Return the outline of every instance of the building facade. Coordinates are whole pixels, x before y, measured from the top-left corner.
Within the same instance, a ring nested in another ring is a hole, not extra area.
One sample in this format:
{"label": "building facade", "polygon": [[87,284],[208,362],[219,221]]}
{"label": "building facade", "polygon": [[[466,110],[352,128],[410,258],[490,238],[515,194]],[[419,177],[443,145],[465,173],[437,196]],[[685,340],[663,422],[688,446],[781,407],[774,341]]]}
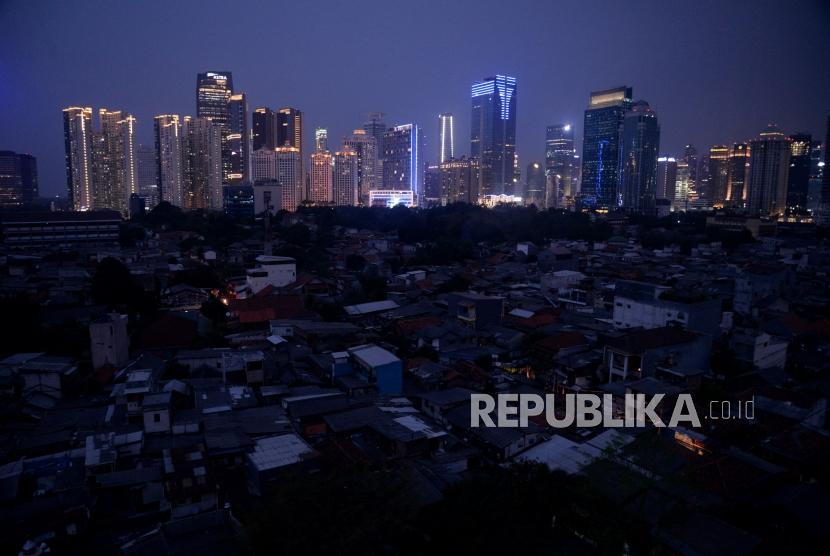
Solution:
{"label": "building facade", "polygon": [[359,177],[360,161],[357,152],[344,147],[344,150],[336,152],[334,156],[333,189],[332,196],[332,200],[335,206],[355,206],[359,203],[360,197],[360,182]]}
{"label": "building facade", "polygon": [[642,214],[654,215],[656,211],[657,166],[660,138],[660,129],[656,113],[646,101],[641,100],[632,104],[631,108],[625,115],[623,121],[621,151],[621,187],[622,206],[627,211]]}
{"label": "building facade", "polygon": [[419,153],[421,141],[419,127],[415,124],[406,124],[392,127],[384,133],[383,177],[382,188],[386,190],[405,191],[412,191],[416,199],[421,192],[423,169]]}
{"label": "building facade", "polygon": [[351,135],[345,137],[343,141],[344,149],[356,152],[358,164],[359,202],[364,205],[368,205],[368,199],[369,191],[376,189],[379,182],[377,180],[377,169],[379,165],[378,156],[377,143],[375,137],[369,134],[366,130],[360,129],[354,130]]}
{"label": "building facade", "polygon": [[438,162],[442,163],[455,157],[454,144],[454,118],[452,113],[443,113],[439,115],[439,145]]}
{"label": "building facade", "polygon": [[67,187],[69,202],[73,210],[78,211],[91,210],[93,206],[92,133],[92,108],[86,107],[69,107],[63,110],[65,150],[65,164],[67,176]]}
{"label": "building facade", "polygon": [[0,151],[0,208],[19,208],[30,204],[38,197],[37,167],[36,160],[32,155],[18,153],[11,151]]}
{"label": "building facade", "polygon": [[159,115],[154,118],[155,154],[157,169],[157,181],[160,199],[179,207],[185,207],[184,168],[182,130],[181,121],[179,115]]}
{"label": "building facade", "polygon": [[472,105],[471,120],[471,156],[480,159],[482,178],[482,194],[488,195],[513,194],[514,186],[514,167],[516,136],[517,78],[503,75],[498,75],[473,83],[471,90]]}
{"label": "building facade", "polygon": [[750,142],[749,182],[747,200],[747,208],[751,215],[763,214],[773,216],[783,214],[786,208],[788,174],[790,158],[790,143],[787,137],[774,125],[770,125],[754,140]]}
{"label": "building facade", "polygon": [[571,199],[575,197],[578,192],[578,183],[576,179],[575,164],[574,134],[573,127],[569,124],[548,125],[546,129],[545,154],[545,173],[547,177],[557,176],[562,196]]}
{"label": "building facade", "polygon": [[325,150],[319,150],[311,154],[311,176],[309,196],[309,200],[315,204],[327,204],[332,202],[333,196],[333,158],[331,153]]}

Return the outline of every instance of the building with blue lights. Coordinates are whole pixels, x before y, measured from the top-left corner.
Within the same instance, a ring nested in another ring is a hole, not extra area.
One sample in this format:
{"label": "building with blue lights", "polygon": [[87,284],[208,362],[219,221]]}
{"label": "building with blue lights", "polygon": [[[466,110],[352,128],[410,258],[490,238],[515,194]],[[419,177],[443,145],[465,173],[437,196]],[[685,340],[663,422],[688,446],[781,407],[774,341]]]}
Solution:
{"label": "building with blue lights", "polygon": [[588,107],[585,112],[583,142],[582,177],[580,193],[583,205],[594,208],[611,209],[620,205],[620,133],[626,111],[631,107],[633,90],[629,87],[619,87],[591,93]]}
{"label": "building with blue lights", "polygon": [[471,129],[471,156],[481,160],[482,182],[481,195],[513,194],[514,184],[514,163],[516,139],[516,113],[517,99],[516,78],[502,75],[499,75],[474,83],[471,90],[472,102]]}
{"label": "building with blue lights", "polygon": [[422,132],[416,124],[405,124],[392,127],[383,134],[383,174],[382,189],[396,191],[412,191],[417,200],[423,197],[423,177],[424,167],[420,152],[423,144]]}

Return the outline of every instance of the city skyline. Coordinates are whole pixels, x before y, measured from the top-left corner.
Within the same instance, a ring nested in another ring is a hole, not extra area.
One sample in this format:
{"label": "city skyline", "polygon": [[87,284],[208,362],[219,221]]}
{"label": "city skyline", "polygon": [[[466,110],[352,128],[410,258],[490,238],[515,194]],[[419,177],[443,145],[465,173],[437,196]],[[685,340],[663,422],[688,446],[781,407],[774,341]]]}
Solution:
{"label": "city skyline", "polygon": [[[25,4],[6,4],[0,11],[12,24],[0,40],[13,55],[0,68],[4,78],[0,84],[0,148],[32,154],[39,159],[40,195],[66,194],[60,110],[68,106],[115,106],[136,117],[138,144],[152,145],[154,116],[162,114],[196,115],[193,96],[194,75],[217,68],[234,73],[234,89],[246,93],[248,108],[297,106],[306,118],[303,143],[311,146],[314,127],[326,127],[335,142],[363,124],[369,111],[384,111],[387,126],[415,122],[426,131],[425,161],[437,163],[438,139],[433,123],[440,112],[455,113],[456,158],[469,153],[464,130],[469,129],[469,86],[473,82],[498,73],[514,76],[521,82],[522,100],[518,111],[517,148],[520,167],[544,159],[545,127],[557,123],[574,124],[577,154],[581,154],[582,116],[588,92],[626,84],[635,88],[636,98],[645,98],[661,117],[661,156],[680,157],[683,144],[694,143],[702,153],[714,145],[749,141],[768,123],[775,121],[786,134],[804,132],[822,138],[830,80],[826,72],[817,70],[830,49],[820,42],[807,50],[783,39],[772,46],[760,40],[768,28],[779,30],[781,37],[817,36],[829,13],[819,3],[805,2],[800,10],[777,11],[775,2],[753,4],[752,22],[726,40],[715,32],[739,20],[741,10],[729,5],[704,21],[701,15],[675,7],[649,6],[666,26],[661,27],[623,15],[618,27],[597,29],[583,38],[564,25],[563,31],[570,40],[555,60],[546,60],[535,52],[549,41],[536,21],[555,16],[584,30],[587,15],[569,5],[525,2],[506,15],[510,21],[523,21],[523,31],[509,51],[487,57],[475,55],[471,45],[464,43],[451,61],[429,56],[435,46],[411,47],[401,43],[391,50],[404,59],[413,76],[423,76],[418,87],[372,75],[351,75],[355,63],[331,64],[324,73],[312,62],[313,52],[304,50],[292,58],[279,50],[270,55],[283,72],[260,72],[259,61],[222,52],[192,30],[193,45],[183,45],[174,33],[155,35],[140,63],[117,44],[102,50],[83,38],[70,43],[75,57],[97,60],[95,64],[74,66],[66,51],[58,47],[64,30],[56,24],[78,17],[57,4],[46,17]],[[605,62],[595,53],[580,52],[590,38],[631,40],[632,56]],[[185,5],[136,10],[124,5],[125,14],[137,23],[125,32],[128,45],[148,16],[160,12],[174,19],[186,13]],[[392,21],[404,17],[425,18],[408,7],[367,3],[360,6]],[[324,81],[349,79],[362,84],[333,94],[324,92],[319,73]],[[727,44],[755,48],[737,69]],[[334,7],[320,25],[331,26],[336,18],[357,17]],[[300,24],[310,24],[297,6],[267,7],[300,17]],[[96,22],[115,17],[114,10],[105,6],[95,14]],[[547,84],[563,71],[570,78],[553,89]],[[706,52],[723,52],[723,58],[704,66]],[[464,10],[461,2],[445,8],[450,15]],[[243,32],[241,25],[222,21],[232,31]],[[674,45],[665,52],[651,47],[661,43]],[[205,12],[200,22],[214,24],[213,16]],[[691,81],[697,88],[675,83],[680,77]],[[475,21],[483,31],[493,25],[481,19]],[[704,86],[715,81],[722,85],[715,89]],[[706,75],[694,68],[708,67]],[[149,71],[153,79],[140,79]],[[378,52],[381,60],[391,53]],[[122,64],[112,63],[119,54]]]}

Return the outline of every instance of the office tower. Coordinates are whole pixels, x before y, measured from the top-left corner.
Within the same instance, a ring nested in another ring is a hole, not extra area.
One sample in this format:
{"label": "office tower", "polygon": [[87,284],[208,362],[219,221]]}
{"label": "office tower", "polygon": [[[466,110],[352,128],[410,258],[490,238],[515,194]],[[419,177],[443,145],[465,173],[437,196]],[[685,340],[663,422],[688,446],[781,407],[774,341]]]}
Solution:
{"label": "office tower", "polygon": [[158,204],[160,199],[157,177],[158,166],[157,166],[155,149],[148,145],[139,145],[137,149],[137,180],[138,194],[145,199],[145,206],[149,211]]}
{"label": "office tower", "polygon": [[315,131],[315,151],[328,151],[328,140],[327,142],[328,134],[327,129],[323,128],[316,128]]}
{"label": "office tower", "polygon": [[419,127],[415,124],[405,124],[391,128],[384,133],[383,179],[382,186],[384,190],[404,191],[408,190],[413,192],[416,197],[421,194],[422,177],[424,168],[420,160],[419,149],[422,142]]}
{"label": "office tower", "polygon": [[656,208],[657,159],[659,151],[660,129],[656,113],[645,100],[640,100],[633,103],[623,120],[621,148],[621,190],[622,204],[626,211],[643,214],[654,215]]}
{"label": "office tower", "polygon": [[749,185],[747,199],[747,208],[752,215],[764,214],[772,216],[783,214],[786,207],[788,174],[790,155],[790,146],[788,138],[774,125],[770,125],[754,140],[750,141]]}
{"label": "office tower", "polygon": [[824,143],[824,162],[822,182],[821,193],[821,208],[822,212],[830,212],[830,114],[827,118],[825,142]]}
{"label": "office tower", "polygon": [[750,156],[749,146],[745,143],[734,143],[729,155],[728,179],[727,192],[727,199],[730,205],[736,207],[743,207],[746,198],[747,190],[746,183],[748,176],[748,171]]}
{"label": "office tower", "polygon": [[546,130],[545,153],[545,173],[548,177],[553,174],[559,176],[563,196],[567,198],[573,198],[577,192],[574,140],[573,127],[569,124],[548,125]]}
{"label": "office tower", "polygon": [[157,173],[157,181],[160,199],[178,207],[185,207],[185,190],[184,179],[185,165],[183,149],[182,124],[178,115],[159,115],[154,118],[155,146]]}
{"label": "office tower", "polygon": [[478,204],[480,196],[482,177],[480,162],[477,158],[463,157],[459,159],[451,159],[439,164],[440,186],[440,202],[443,206],[449,203],[462,202],[470,204]]}
{"label": "office tower", "polygon": [[305,198],[305,182],[302,170],[302,156],[299,148],[290,146],[284,146],[276,148],[277,158],[277,178],[282,187],[282,208],[289,211],[295,211]]}
{"label": "office tower", "polygon": [[311,155],[311,169],[309,199],[313,204],[324,204],[331,203],[333,198],[333,174],[333,160],[330,152],[321,150],[318,150]]}
{"label": "office tower", "polygon": [[674,197],[672,200],[672,206],[674,210],[688,210],[689,206],[689,197],[692,192],[691,187],[690,173],[689,164],[684,160],[679,160],[676,164],[676,175],[674,191]]}
{"label": "office tower", "polygon": [[377,178],[378,156],[376,139],[361,128],[353,131],[351,135],[344,138],[344,150],[350,150],[356,152],[358,160],[359,201],[361,204],[368,205],[369,191],[376,189],[378,184]]}
{"label": "office tower", "polygon": [[441,194],[441,170],[439,164],[432,164],[426,163],[424,173],[424,196],[422,206],[440,206],[443,204]]}
{"label": "office tower", "polygon": [[281,108],[277,114],[277,146],[282,147],[287,146],[297,148],[302,155],[303,150],[302,145],[302,112],[295,108]]}
{"label": "office tower", "polygon": [[363,124],[363,130],[371,137],[375,138],[375,150],[377,154],[377,161],[375,167],[375,173],[374,180],[375,188],[383,188],[383,179],[384,135],[387,129],[384,119],[385,114],[381,112],[373,112],[368,114],[368,121]]}
{"label": "office tower", "polygon": [[693,197],[694,201],[694,208],[713,207],[713,202],[711,197],[710,176],[710,156],[708,152],[699,157],[697,172],[697,179],[695,184]]}
{"label": "office tower", "polygon": [[658,199],[667,199],[672,202],[675,197],[675,191],[677,175],[677,162],[675,158],[669,157],[659,157],[657,163],[657,172],[656,195]]}
{"label": "office tower", "polygon": [[482,195],[514,194],[514,161],[516,137],[517,82],[515,77],[497,75],[472,84],[471,90],[472,105],[471,126],[471,156],[479,159],[481,163],[482,179]]}
{"label": "office tower", "polygon": [[209,118],[220,126],[222,142],[222,182],[228,181],[231,172],[230,155],[230,146],[228,142],[231,121],[230,112],[230,100],[233,93],[233,84],[231,72],[215,71],[197,74],[197,89],[196,93],[197,107],[197,118]]}
{"label": "office tower", "polygon": [[276,129],[277,124],[276,119],[276,114],[269,108],[264,107],[255,109],[252,115],[252,151],[256,151],[264,148],[271,150],[277,148]]}
{"label": "office tower", "polygon": [[812,135],[804,133],[797,133],[790,136],[790,159],[788,173],[786,205],[791,212],[800,213],[806,212],[810,178]]}
{"label": "office tower", "polygon": [[729,173],[729,148],[725,145],[716,145],[710,148],[708,168],[709,178],[708,189],[710,199],[715,206],[723,206],[727,200]]}
{"label": "office tower", "polygon": [[823,156],[823,147],[820,141],[813,141],[811,146],[810,165],[810,175],[808,189],[808,209],[813,212],[819,211],[821,207],[821,191],[824,167]]}
{"label": "office tower", "polygon": [[334,158],[333,203],[337,206],[356,206],[359,201],[359,160],[357,152],[344,147],[344,149],[335,153]]}
{"label": "office tower", "polygon": [[32,203],[38,194],[36,158],[27,154],[21,154],[11,151],[0,151],[0,208],[18,208]]}
{"label": "office tower", "polygon": [[69,203],[74,211],[92,210],[93,183],[92,158],[92,108],[86,107],[70,107],[63,110],[65,149],[65,161],[67,176],[67,186]]}
{"label": "office tower", "polygon": [[584,121],[581,187],[581,194],[584,205],[604,209],[613,209],[619,205],[620,132],[625,113],[630,107],[632,99],[632,87],[619,87],[591,93],[588,107],[585,112]]}
{"label": "office tower", "polygon": [[526,185],[524,199],[526,205],[535,205],[539,208],[546,208],[545,200],[547,196],[546,191],[546,168],[540,162],[532,162],[528,164],[526,171]]}
{"label": "office tower", "polygon": [[439,114],[439,163],[444,162],[455,157],[454,150],[454,121],[453,114],[449,113]]}
{"label": "office tower", "polygon": [[247,103],[246,95],[241,93],[230,95],[229,108],[229,132],[227,136],[227,146],[229,153],[229,169],[227,175],[227,183],[236,184],[249,181],[250,140],[248,128]]}
{"label": "office tower", "polygon": [[277,154],[275,150],[266,148],[262,148],[253,152],[251,158],[251,182],[255,184],[268,181],[274,181],[278,179],[277,162]]}
{"label": "office tower", "polygon": [[698,177],[699,163],[697,149],[693,144],[687,144],[684,149],[684,153],[682,159],[688,166],[689,172],[689,184],[690,190],[695,190],[698,185]]}
{"label": "office tower", "polygon": [[208,118],[195,118],[185,117],[183,127],[185,165],[187,177],[185,207],[191,209],[206,209],[219,210],[223,209],[222,178],[222,126]]}

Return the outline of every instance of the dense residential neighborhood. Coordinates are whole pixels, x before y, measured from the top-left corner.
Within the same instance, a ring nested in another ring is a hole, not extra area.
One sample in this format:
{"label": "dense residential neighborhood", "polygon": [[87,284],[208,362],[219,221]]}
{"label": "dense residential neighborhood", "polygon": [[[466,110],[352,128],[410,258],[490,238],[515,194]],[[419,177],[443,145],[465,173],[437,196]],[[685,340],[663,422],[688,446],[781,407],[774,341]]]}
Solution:
{"label": "dense residential neighborhood", "polygon": [[[490,209],[462,204],[433,208],[306,208],[253,219],[203,211],[184,212],[163,202],[150,212],[127,221],[106,213],[53,213],[44,217],[3,218],[0,287],[3,344],[0,362],[0,498],[3,553],[201,554],[245,552],[414,554],[503,550],[624,553],[749,554],[762,546],[774,550],[808,548],[821,539],[830,443],[826,410],[830,386],[830,242],[813,225],[763,222],[747,217],[686,213],[665,218],[590,214],[507,206]],[[627,394],[691,395],[703,420],[701,428],[553,428],[541,416],[518,428],[471,427],[471,394],[500,394],[607,394],[619,401]]]}

